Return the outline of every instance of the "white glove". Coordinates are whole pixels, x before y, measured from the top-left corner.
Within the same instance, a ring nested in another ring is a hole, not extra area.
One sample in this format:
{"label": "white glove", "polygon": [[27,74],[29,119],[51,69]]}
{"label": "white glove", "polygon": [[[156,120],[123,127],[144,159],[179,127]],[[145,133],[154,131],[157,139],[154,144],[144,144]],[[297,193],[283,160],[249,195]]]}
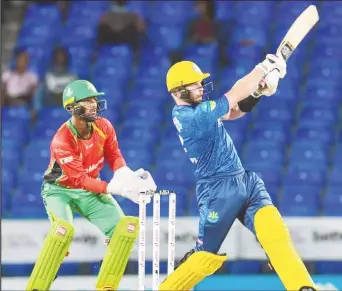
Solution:
{"label": "white glove", "polygon": [[125,166],[124,166],[115,171],[113,178],[110,181],[107,186],[107,193],[119,195],[121,195],[122,190],[125,185],[129,185],[137,176],[135,172],[132,171],[129,167]]}
{"label": "white glove", "polygon": [[[139,203],[139,192],[152,192],[156,191],[157,187],[152,177],[149,172],[142,169],[140,169],[134,172],[129,168],[125,166],[119,169],[115,172],[113,177],[107,186],[107,193],[112,194],[119,195],[129,199],[135,202],[135,203]],[[147,199],[145,203],[149,203],[151,199]],[[140,177],[143,176],[144,178]]]}
{"label": "white glove", "polygon": [[147,177],[144,179],[140,177],[136,177],[134,182],[133,180],[131,184],[130,184],[122,188],[121,196],[122,196],[129,199],[138,204],[139,204],[139,196],[141,195],[145,195],[145,201],[147,204],[151,202],[151,198],[155,191],[156,191],[157,187],[152,177],[148,171],[143,171],[146,173]]}
{"label": "white glove", "polygon": [[268,74],[261,82],[260,84],[261,88],[257,91],[260,95],[269,96],[273,95],[276,91],[278,86],[280,75],[279,71],[278,70],[274,70]]}
{"label": "white glove", "polygon": [[137,170],[133,173],[135,173],[137,177],[139,177],[143,179],[147,179],[148,177],[149,172],[144,170],[145,169],[141,168]]}
{"label": "white glove", "polygon": [[277,56],[272,54],[268,54],[263,62],[258,64],[257,67],[261,68],[264,72],[264,76],[266,76],[271,72],[274,70],[278,70],[279,72],[280,78],[284,78],[286,74],[286,68],[287,66],[285,61],[281,58]]}

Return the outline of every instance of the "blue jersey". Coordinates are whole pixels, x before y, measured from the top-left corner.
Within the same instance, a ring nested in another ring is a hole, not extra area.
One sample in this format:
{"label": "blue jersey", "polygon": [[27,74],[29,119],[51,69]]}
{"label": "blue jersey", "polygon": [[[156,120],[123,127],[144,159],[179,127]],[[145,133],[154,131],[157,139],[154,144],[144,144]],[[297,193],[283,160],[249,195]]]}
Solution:
{"label": "blue jersey", "polygon": [[236,175],[242,173],[244,170],[232,140],[224,127],[220,118],[229,112],[229,106],[227,98],[224,96],[214,101],[209,101],[203,102],[195,106],[181,105],[176,105],[173,110],[172,115],[174,124],[177,129],[181,143],[186,153],[190,160],[195,166],[195,175],[197,180],[202,179],[209,179],[216,176],[227,175]]}

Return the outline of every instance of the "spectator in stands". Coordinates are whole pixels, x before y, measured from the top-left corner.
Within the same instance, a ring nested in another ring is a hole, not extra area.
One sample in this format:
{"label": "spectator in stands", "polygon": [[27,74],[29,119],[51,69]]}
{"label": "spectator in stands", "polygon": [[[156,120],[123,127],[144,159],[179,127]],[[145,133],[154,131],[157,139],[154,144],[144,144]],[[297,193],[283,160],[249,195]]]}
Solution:
{"label": "spectator in stands", "polygon": [[69,83],[78,78],[77,76],[70,72],[68,68],[69,66],[69,55],[66,49],[59,47],[57,47],[54,51],[51,68],[46,74],[44,79],[38,90],[35,96],[35,108],[38,112],[42,106],[62,106],[62,95],[64,87]]}
{"label": "spectator in stands", "polygon": [[9,69],[4,71],[2,75],[2,104],[6,106],[15,106],[26,105],[31,107],[32,103],[33,94],[35,93],[38,83],[38,76],[34,72],[30,71],[28,67],[29,63],[29,56],[26,51],[17,51],[15,57],[15,65],[14,69]]}
{"label": "spectator in stands", "polygon": [[134,50],[138,49],[140,40],[145,34],[145,24],[143,20],[139,15],[134,12],[128,11],[126,5],[125,7],[126,1],[124,0],[117,0],[112,3],[110,11],[104,13],[101,18],[98,25],[98,33],[97,42],[99,46],[117,44],[127,44],[131,45]]}
{"label": "spectator in stands", "polygon": [[215,23],[214,2],[210,1],[201,0],[196,2],[196,9],[198,16],[190,22],[189,27],[188,41],[196,43],[211,43],[217,41],[216,28],[217,24]]}

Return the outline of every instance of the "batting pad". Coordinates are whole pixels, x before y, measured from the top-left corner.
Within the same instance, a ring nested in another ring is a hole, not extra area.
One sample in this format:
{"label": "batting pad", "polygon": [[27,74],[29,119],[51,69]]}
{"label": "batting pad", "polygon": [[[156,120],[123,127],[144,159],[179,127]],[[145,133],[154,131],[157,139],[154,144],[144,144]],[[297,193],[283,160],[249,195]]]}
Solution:
{"label": "batting pad", "polygon": [[276,207],[272,206],[266,206],[257,211],[254,221],[254,225],[257,237],[261,245],[265,251],[273,267],[283,284],[286,290],[299,290],[304,286],[317,290],[312,279],[299,255],[296,250],[291,240],[289,231]]}
{"label": "batting pad", "polygon": [[26,288],[27,291],[34,291],[32,290],[42,291],[49,290],[54,279],[58,271],[63,260],[66,255],[71,244],[74,236],[74,227],[66,221],[57,219],[53,221],[53,222],[44,242],[43,247],[32,271],[28,284]]}
{"label": "batting pad", "polygon": [[169,276],[165,280],[159,287],[159,290],[163,290],[167,291],[174,290],[188,290],[192,289],[192,288],[206,277],[212,274],[221,267],[223,263],[227,260],[227,255],[218,255],[211,253],[203,251],[198,251],[193,254],[182,264]]}
{"label": "batting pad", "polygon": [[134,217],[126,216],[119,221],[113,234],[109,244],[100,269],[96,285],[96,290],[117,290],[120,282],[123,275],[134,244],[139,232],[139,227],[138,218]]}

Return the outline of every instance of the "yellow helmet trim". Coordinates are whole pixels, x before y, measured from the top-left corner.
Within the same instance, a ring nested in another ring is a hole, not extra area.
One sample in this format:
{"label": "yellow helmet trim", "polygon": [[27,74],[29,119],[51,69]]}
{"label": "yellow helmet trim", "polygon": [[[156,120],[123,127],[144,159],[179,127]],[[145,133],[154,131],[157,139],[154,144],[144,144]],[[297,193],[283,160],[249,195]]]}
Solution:
{"label": "yellow helmet trim", "polygon": [[71,97],[67,99],[63,104],[64,108],[65,107],[70,104],[74,103],[76,99],[74,98],[76,97]]}

